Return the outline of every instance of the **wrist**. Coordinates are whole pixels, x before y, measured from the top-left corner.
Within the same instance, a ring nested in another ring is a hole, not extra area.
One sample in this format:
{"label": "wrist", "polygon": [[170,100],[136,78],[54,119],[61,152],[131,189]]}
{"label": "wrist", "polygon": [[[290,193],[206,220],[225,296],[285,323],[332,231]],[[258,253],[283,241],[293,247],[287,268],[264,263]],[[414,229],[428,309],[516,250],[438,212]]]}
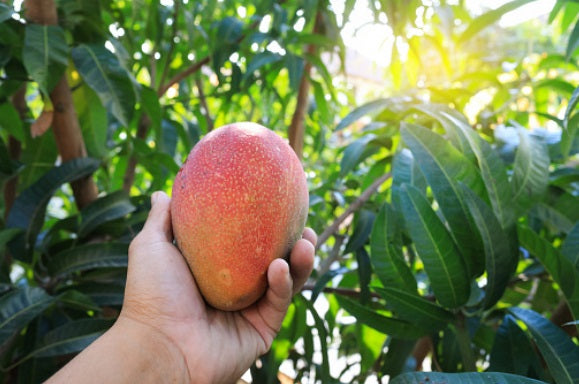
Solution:
{"label": "wrist", "polygon": [[182,352],[169,337],[153,326],[121,315],[115,324],[108,332],[111,338],[117,341],[119,347],[126,355],[125,359],[130,364],[127,368],[132,369],[139,373],[143,379],[143,383],[148,382],[155,383],[162,382],[187,383],[191,381],[185,357]]}

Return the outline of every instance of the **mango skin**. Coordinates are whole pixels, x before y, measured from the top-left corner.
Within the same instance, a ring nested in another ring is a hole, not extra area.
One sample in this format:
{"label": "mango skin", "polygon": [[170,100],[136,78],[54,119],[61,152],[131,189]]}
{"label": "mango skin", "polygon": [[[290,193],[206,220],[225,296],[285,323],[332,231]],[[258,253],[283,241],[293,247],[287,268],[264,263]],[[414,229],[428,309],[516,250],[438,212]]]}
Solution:
{"label": "mango skin", "polygon": [[172,191],[171,213],[174,236],[178,246],[187,261],[201,293],[209,305],[221,310],[234,311],[248,307],[263,295],[267,287],[267,270],[270,263],[276,258],[286,257],[302,234],[308,214],[309,198],[306,178],[301,163],[290,146],[280,137],[269,129],[254,123],[235,123],[217,129],[211,132],[195,145],[175,179]]}

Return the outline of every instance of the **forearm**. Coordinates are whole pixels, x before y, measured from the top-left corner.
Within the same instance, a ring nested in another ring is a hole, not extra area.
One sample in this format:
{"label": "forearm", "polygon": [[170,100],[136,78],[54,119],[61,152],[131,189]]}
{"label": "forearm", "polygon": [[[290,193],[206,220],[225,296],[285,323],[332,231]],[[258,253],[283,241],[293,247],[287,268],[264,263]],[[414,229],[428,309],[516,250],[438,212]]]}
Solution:
{"label": "forearm", "polygon": [[148,326],[132,320],[120,318],[113,327],[48,380],[48,384],[64,383],[186,383],[190,380],[185,360],[179,350],[164,336]]}

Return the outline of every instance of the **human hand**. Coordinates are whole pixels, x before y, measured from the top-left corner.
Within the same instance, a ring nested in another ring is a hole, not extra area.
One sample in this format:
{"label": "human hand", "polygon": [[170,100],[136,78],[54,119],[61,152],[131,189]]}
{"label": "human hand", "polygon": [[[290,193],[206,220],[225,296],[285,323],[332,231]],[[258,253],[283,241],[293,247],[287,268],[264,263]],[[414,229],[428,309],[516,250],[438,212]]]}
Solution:
{"label": "human hand", "polygon": [[250,367],[257,357],[268,351],[275,336],[279,330],[293,295],[300,291],[312,271],[315,244],[318,236],[308,227],[292,250],[290,258],[291,269],[283,259],[276,259],[271,263],[267,272],[268,288],[265,294],[258,302],[246,309],[236,312],[223,312],[206,305],[183,256],[173,244],[170,213],[170,197],[157,191],[152,197],[152,207],[144,228],[132,242],[129,251],[129,264],[124,305],[118,321],[118,327],[141,329],[161,337],[167,341],[166,348],[173,349],[173,356],[182,356],[188,372],[187,382],[206,383],[225,383],[234,382]]}

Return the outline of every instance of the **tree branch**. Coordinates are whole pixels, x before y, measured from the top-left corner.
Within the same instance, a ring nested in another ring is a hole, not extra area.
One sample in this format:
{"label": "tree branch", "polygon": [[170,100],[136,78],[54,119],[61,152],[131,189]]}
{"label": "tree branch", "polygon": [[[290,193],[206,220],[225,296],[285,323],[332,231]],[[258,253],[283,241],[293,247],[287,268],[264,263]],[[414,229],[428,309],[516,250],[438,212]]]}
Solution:
{"label": "tree branch", "polygon": [[376,180],[365,190],[359,196],[346,210],[343,214],[336,218],[334,222],[319,235],[315,250],[319,250],[322,245],[337,231],[342,222],[349,216],[358,210],[374,194],[383,183],[391,177],[391,173],[386,173]]}
{"label": "tree branch", "polygon": [[[59,153],[63,162],[78,158],[87,157],[87,152],[74,106],[70,89],[65,75],[64,74],[50,94],[50,98],[54,107],[54,113],[52,127]],[[34,23],[46,25],[57,25],[57,10],[54,0],[28,0],[25,2],[27,19]],[[97,198],[98,192],[96,185],[91,175],[71,183],[72,188],[76,203],[79,209],[85,206]]]}
{"label": "tree branch", "polygon": [[[311,62],[307,61],[304,66],[303,72],[298,91],[296,108],[292,117],[291,123],[288,129],[288,133],[289,143],[300,160],[304,154],[303,153],[305,130],[304,122],[308,106],[309,98],[310,79],[312,67]],[[313,34],[318,34],[321,29],[322,23],[321,12],[318,10],[316,14],[316,18],[313,30]],[[311,44],[306,49],[307,53],[313,55],[316,49],[315,45]]]}

